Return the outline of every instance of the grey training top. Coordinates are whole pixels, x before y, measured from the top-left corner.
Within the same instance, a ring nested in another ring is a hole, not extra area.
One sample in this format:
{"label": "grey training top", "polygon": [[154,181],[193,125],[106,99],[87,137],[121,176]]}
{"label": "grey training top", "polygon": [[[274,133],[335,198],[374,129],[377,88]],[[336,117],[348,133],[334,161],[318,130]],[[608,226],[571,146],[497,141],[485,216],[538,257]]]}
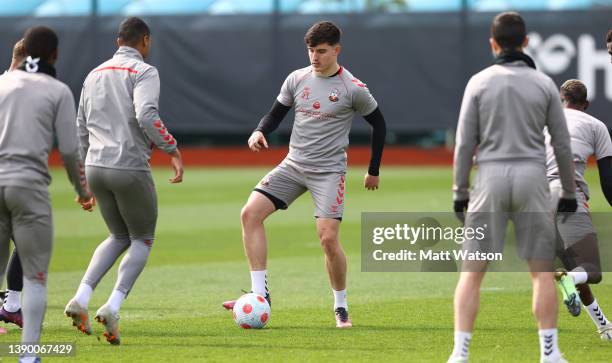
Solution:
{"label": "grey training top", "polygon": [[158,104],[160,88],[160,79],[156,68],[144,62],[139,52],[133,48],[122,45],[113,57],[90,72],[84,83],[79,104],[77,120],[83,155],[86,155],[86,165],[129,170],[150,170],[149,162],[153,144],[166,153],[173,153],[177,147],[176,141],[163,124],[158,113]]}
{"label": "grey training top", "polygon": [[[567,108],[564,110],[571,139],[571,146],[575,168],[575,179],[578,187],[589,199],[589,193],[588,186],[584,178],[584,174],[588,158],[593,154],[597,160],[607,157],[612,156],[612,144],[609,132],[605,124],[599,120],[581,111]],[[547,150],[547,175],[551,186],[556,186],[560,184],[558,166],[550,142],[550,136],[547,132],[546,136]]]}
{"label": "grey training top", "polygon": [[328,172],[345,172],[347,165],[346,149],[349,143],[348,137],[352,121],[356,113],[366,116],[374,111],[378,106],[365,84],[360,81],[342,66],[336,76],[330,77],[324,77],[316,75],[311,66],[292,72],[286,79],[277,98],[280,103],[286,106],[293,106],[295,111],[295,118],[290,141],[289,150],[286,160],[306,169],[315,171]]}
{"label": "grey training top", "polygon": [[0,186],[16,186],[33,189],[46,190],[51,181],[48,169],[49,154],[56,141],[70,179],[78,195],[84,199],[90,196],[84,176],[82,163],[79,153],[79,145],[76,128],[74,121],[76,116],[74,98],[68,86],[49,75],[42,73],[30,73],[20,70],[15,70],[0,76]]}
{"label": "grey training top", "polygon": [[554,153],[559,165],[559,175],[562,185],[562,197],[575,197],[575,185],[573,179],[573,167],[569,135],[557,88],[552,80],[544,74],[529,67],[522,60],[502,65],[493,65],[474,75],[466,86],[458,122],[454,160],[454,183],[453,188],[455,201],[469,199],[469,175],[473,162],[474,153],[476,153],[476,163],[527,161],[531,161],[545,165],[546,157],[543,129],[546,125],[550,131]]}

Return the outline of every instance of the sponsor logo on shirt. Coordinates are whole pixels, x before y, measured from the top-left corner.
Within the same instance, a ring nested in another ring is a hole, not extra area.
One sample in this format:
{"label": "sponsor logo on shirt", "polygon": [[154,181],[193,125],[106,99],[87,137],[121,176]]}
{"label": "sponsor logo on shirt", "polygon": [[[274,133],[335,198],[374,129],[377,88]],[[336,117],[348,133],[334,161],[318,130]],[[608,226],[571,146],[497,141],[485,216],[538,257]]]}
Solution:
{"label": "sponsor logo on shirt", "polygon": [[314,109],[319,109],[320,107],[320,103],[317,101],[315,101],[312,106]]}
{"label": "sponsor logo on shirt", "polygon": [[296,109],[296,113],[300,113],[306,115],[307,117],[311,117],[315,119],[325,121],[333,119],[337,119],[338,117],[335,113],[321,112],[322,111],[308,109],[304,107],[300,107]]}

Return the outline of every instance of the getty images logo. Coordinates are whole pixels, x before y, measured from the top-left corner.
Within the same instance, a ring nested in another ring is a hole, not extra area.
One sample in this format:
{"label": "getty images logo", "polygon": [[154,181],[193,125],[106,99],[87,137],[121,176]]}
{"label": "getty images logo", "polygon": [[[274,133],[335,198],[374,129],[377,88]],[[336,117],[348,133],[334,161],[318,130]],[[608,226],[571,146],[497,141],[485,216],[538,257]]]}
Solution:
{"label": "getty images logo", "polygon": [[545,39],[538,33],[534,32],[529,34],[529,43],[526,52],[533,57],[539,69],[550,75],[557,75],[566,72],[572,64],[574,57],[577,61],[577,72],[576,77],[584,82],[588,89],[589,100],[596,99],[597,93],[596,75],[597,71],[603,71],[605,75],[604,80],[604,92],[607,100],[612,101],[612,64],[610,64],[610,56],[606,49],[598,49],[596,39],[590,34],[583,34],[578,37],[575,45],[570,37],[563,34],[554,34]]}

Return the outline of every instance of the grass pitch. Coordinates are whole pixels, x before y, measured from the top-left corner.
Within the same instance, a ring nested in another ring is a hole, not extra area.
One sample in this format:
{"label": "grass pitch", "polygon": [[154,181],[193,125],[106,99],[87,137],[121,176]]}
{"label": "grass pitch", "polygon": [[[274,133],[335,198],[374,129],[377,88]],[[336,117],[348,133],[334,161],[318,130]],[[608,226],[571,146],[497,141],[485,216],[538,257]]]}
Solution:
{"label": "grass pitch", "polygon": [[[64,305],[74,294],[94,249],[108,234],[99,213],[84,213],[73,201],[74,195],[62,170],[55,170],[51,191],[54,207],[55,243],[49,278],[49,300],[43,335],[44,342],[76,342],[76,357],[45,357],[44,362],[131,362],[326,361],[445,362],[453,346],[452,295],[457,278],[456,273],[360,273],[360,212],[365,211],[449,211],[451,207],[451,170],[447,168],[386,168],[382,171],[380,191],[368,192],[362,186],[363,168],[353,168],[348,173],[346,208],[340,237],[349,259],[348,298],[354,329],[340,331],[334,328],[333,302],[314,225],[312,200],[306,194],[287,210],[276,213],[266,222],[270,244],[269,277],[273,300],[271,323],[263,330],[243,330],[235,326],[229,313],[220,308],[224,299],[240,296],[240,288],[250,289],[248,269],[242,248],[239,213],[252,188],[269,169],[187,169],[182,185],[168,185],[170,171],[164,169],[155,171],[159,202],[159,219],[156,239],[149,262],[121,311],[122,346],[110,346],[103,339],[78,333],[63,314]],[[472,362],[538,362],[539,354],[536,326],[530,311],[530,283],[527,273],[492,273],[487,276],[483,289],[481,309],[470,353]],[[611,345],[600,340],[586,314],[574,319],[560,306],[560,346],[568,360],[574,362],[611,362]],[[95,291],[90,305],[91,315],[106,300],[114,284],[117,264]],[[605,279],[594,291],[605,312],[612,318],[612,283]],[[591,206],[592,211],[608,211],[595,174],[587,176],[593,188]],[[0,337],[0,342],[18,342],[20,331],[10,325],[9,333]],[[94,323],[95,334],[101,335],[101,326]],[[5,356],[2,361],[16,361]]]}

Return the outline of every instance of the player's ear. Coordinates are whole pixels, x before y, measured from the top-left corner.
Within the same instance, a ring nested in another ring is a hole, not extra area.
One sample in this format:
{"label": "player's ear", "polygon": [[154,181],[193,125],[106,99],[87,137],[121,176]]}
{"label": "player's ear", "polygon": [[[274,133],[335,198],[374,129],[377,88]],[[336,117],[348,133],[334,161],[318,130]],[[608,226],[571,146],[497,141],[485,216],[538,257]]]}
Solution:
{"label": "player's ear", "polygon": [[497,54],[499,52],[500,48],[498,44],[494,38],[490,36],[489,41],[493,54]]}
{"label": "player's ear", "polygon": [[339,44],[337,45],[336,45],[334,49],[335,53],[336,56],[340,54],[341,50],[341,45]]}
{"label": "player's ear", "polygon": [[528,46],[529,42],[529,37],[527,36],[526,35],[522,44],[522,48],[526,48]]}
{"label": "player's ear", "polygon": [[116,42],[118,47],[122,46],[122,43],[119,37],[118,39],[117,37]]}
{"label": "player's ear", "polygon": [[590,105],[590,102],[589,101],[585,101],[585,102],[584,106],[583,111],[586,111]]}

